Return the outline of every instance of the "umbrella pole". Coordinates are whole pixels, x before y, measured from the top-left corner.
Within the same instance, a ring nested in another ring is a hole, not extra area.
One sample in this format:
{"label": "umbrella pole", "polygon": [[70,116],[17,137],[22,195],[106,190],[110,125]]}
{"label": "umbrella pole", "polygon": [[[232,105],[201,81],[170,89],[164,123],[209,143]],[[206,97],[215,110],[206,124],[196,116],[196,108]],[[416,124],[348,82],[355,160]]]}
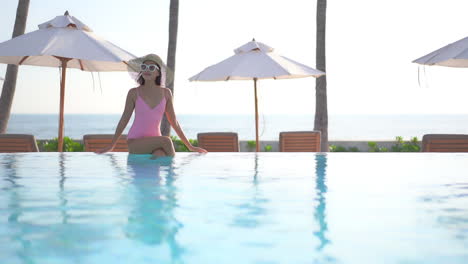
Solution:
{"label": "umbrella pole", "polygon": [[58,142],[58,152],[63,152],[63,142],[64,122],[64,105],[65,85],[66,75],[67,63],[69,59],[64,58],[60,58],[62,66],[61,78],[60,99],[59,121]]}
{"label": "umbrella pole", "polygon": [[257,78],[254,78],[254,82],[255,100],[255,119],[256,137],[256,152],[259,152],[259,143],[258,126],[258,105],[257,100],[258,102],[257,95]]}

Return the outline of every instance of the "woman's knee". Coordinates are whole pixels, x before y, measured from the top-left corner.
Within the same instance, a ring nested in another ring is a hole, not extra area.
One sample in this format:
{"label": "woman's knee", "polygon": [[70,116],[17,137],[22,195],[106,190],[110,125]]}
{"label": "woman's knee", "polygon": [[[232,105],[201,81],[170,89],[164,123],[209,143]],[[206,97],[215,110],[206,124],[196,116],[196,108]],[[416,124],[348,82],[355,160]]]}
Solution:
{"label": "woman's knee", "polygon": [[159,156],[157,157],[167,156],[167,153],[161,148],[159,148],[155,150],[152,153],[152,155]]}
{"label": "woman's knee", "polygon": [[172,140],[170,137],[164,136],[162,139],[161,144],[163,149],[166,153],[166,155],[170,156],[174,156],[175,154],[175,152]]}

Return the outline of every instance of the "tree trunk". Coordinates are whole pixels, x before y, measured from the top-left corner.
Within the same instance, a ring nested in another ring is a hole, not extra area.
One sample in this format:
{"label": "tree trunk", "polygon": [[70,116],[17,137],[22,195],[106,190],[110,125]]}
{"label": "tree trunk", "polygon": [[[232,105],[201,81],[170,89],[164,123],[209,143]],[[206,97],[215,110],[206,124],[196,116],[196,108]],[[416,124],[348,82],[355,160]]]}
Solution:
{"label": "tree trunk", "polygon": [[[2,91],[0,98],[0,133],[5,133],[6,131],[9,119],[15,90],[16,86],[16,82],[18,73],[18,66],[9,64],[7,67],[5,78]],[[29,7],[29,0],[19,0],[16,15],[15,23],[12,38],[16,37],[20,35],[24,34],[25,30]]]}
{"label": "tree trunk", "polygon": [[[329,152],[328,139],[328,113],[327,109],[326,74],[316,79],[316,105],[314,129],[315,130],[321,131],[321,152]],[[325,44],[326,22],[326,12],[327,0],[317,0],[317,14],[316,59],[316,68],[321,71],[326,72],[326,59]]]}
{"label": "tree trunk", "polygon": [[[168,86],[174,96],[175,69],[176,57],[177,38],[178,24],[178,18],[179,0],[171,0],[170,3],[169,29],[168,53],[167,56],[167,67],[172,71],[173,75],[173,80]],[[170,136],[171,127],[165,115],[164,116],[161,126],[161,131],[162,135],[166,136]]]}

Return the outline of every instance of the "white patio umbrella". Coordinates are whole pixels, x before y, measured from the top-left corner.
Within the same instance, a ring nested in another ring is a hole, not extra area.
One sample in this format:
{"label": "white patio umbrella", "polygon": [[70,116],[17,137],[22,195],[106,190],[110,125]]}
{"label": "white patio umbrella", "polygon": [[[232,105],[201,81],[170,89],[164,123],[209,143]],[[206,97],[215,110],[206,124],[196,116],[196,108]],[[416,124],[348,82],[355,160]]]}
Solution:
{"label": "white patio umbrella", "polygon": [[127,62],[135,57],[135,56],[98,36],[87,26],[79,20],[65,12],[64,16],[58,16],[51,20],[39,25],[39,30],[34,31],[14,38],[10,40],[0,43],[0,63],[23,65],[31,65],[51,67],[61,67],[60,111],[59,120],[58,143],[58,150],[61,152],[63,148],[63,124],[64,102],[66,71],[67,68],[75,68],[85,71],[127,71]]}
{"label": "white patio umbrella", "polygon": [[276,54],[271,47],[260,42],[256,42],[255,39],[234,50],[235,54],[229,58],[207,68],[189,79],[191,81],[216,81],[239,80],[254,80],[255,104],[256,145],[256,151],[259,152],[258,117],[257,80],[264,79],[286,79],[310,77],[318,77],[326,73],[299,63],[288,58]]}
{"label": "white patio umbrella", "polygon": [[465,38],[445,46],[426,55],[413,61],[415,63],[426,65],[435,65],[451,67],[468,67],[468,37]]}

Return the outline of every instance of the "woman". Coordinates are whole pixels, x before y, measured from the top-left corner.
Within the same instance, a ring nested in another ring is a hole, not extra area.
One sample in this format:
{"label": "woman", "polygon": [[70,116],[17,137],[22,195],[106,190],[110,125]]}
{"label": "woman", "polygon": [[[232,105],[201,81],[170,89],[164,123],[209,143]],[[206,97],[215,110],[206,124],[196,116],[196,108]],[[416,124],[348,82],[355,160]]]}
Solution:
{"label": "woman", "polygon": [[[112,151],[131,117],[135,108],[135,118],[132,126],[127,136],[127,140],[129,152],[135,154],[152,154],[154,158],[165,156],[175,156],[175,151],[172,141],[169,137],[161,135],[160,126],[164,112],[169,122],[179,137],[189,150],[201,153],[206,153],[206,150],[198,147],[192,146],[184,134],[176,119],[171,92],[168,88],[161,87],[162,78],[169,76],[167,68],[159,57],[154,54],[150,54],[143,57],[135,59],[129,62],[129,70],[132,72],[139,72],[136,78],[140,86],[132,89],[128,92],[124,111],[116,129],[111,145],[97,152],[102,153]],[[167,73],[163,76],[163,72]]]}

